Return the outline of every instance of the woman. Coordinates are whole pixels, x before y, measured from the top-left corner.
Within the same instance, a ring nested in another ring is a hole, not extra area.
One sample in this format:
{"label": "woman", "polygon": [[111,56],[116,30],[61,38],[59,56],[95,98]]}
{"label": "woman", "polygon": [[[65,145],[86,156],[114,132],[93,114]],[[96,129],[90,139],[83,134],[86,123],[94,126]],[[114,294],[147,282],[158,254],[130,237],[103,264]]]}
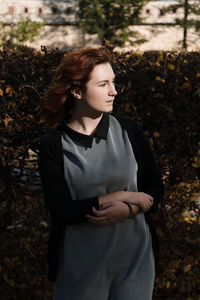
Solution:
{"label": "woman", "polygon": [[51,215],[52,222],[48,256],[49,268],[49,279],[55,281],[54,300],[150,300],[152,295],[155,273],[155,264],[151,236],[147,222],[150,213],[154,211],[158,201],[162,195],[162,186],[161,177],[144,134],[134,121],[115,117],[111,115],[114,99],[117,93],[114,82],[115,77],[111,64],[109,55],[104,49],[85,49],[71,51],[66,54],[58,67],[54,78],[45,96],[41,106],[43,114],[48,120],[50,126],[56,128],[50,133],[42,138],[40,148],[39,167],[46,203]]}

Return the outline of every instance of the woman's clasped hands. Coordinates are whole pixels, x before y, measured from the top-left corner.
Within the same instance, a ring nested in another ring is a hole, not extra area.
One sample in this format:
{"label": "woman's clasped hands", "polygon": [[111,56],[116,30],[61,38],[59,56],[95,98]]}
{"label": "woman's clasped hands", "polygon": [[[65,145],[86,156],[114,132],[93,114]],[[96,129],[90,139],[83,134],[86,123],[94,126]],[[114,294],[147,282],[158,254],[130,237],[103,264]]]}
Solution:
{"label": "woman's clasped hands", "polygon": [[143,213],[149,210],[153,204],[153,197],[148,194],[141,192],[116,191],[116,192],[110,193],[99,197],[99,211],[93,207],[92,210],[93,215],[86,215],[88,222],[92,223],[99,226],[103,226],[110,225],[127,218],[129,215],[129,207],[125,202],[129,203],[135,215],[136,214],[141,212]]}

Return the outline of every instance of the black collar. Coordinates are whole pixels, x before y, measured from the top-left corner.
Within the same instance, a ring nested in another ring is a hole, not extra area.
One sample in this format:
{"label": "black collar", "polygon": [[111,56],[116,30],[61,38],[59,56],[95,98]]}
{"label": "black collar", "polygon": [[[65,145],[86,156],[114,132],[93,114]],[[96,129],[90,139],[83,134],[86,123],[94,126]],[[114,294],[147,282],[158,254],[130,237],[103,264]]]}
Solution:
{"label": "black collar", "polygon": [[62,129],[73,141],[86,147],[87,147],[91,148],[94,137],[97,138],[97,141],[101,139],[107,139],[107,135],[109,127],[109,114],[107,113],[103,113],[103,115],[95,131],[92,135],[86,135],[78,132],[74,130],[67,125],[65,121],[64,121],[62,125]]}

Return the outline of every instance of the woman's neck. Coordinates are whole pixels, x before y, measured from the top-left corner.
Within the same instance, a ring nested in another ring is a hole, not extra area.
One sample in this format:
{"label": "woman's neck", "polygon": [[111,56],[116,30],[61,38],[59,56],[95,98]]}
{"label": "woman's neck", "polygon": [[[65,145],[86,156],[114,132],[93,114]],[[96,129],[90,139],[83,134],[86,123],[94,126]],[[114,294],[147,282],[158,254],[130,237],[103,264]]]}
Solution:
{"label": "woman's neck", "polygon": [[74,130],[79,132],[83,134],[90,135],[94,133],[103,115],[103,113],[101,112],[89,112],[85,113],[78,111],[73,111],[71,118],[68,120],[67,125]]}

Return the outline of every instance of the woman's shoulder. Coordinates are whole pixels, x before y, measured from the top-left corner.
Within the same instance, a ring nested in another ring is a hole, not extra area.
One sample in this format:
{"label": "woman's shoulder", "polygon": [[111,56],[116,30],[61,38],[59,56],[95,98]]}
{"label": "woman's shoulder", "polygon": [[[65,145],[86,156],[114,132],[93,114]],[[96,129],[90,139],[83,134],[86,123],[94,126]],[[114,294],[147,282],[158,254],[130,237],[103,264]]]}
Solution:
{"label": "woman's shoulder", "polygon": [[40,140],[40,148],[45,148],[47,151],[47,149],[52,150],[58,147],[59,147],[60,141],[61,133],[59,129],[53,129],[53,130],[43,135]]}

